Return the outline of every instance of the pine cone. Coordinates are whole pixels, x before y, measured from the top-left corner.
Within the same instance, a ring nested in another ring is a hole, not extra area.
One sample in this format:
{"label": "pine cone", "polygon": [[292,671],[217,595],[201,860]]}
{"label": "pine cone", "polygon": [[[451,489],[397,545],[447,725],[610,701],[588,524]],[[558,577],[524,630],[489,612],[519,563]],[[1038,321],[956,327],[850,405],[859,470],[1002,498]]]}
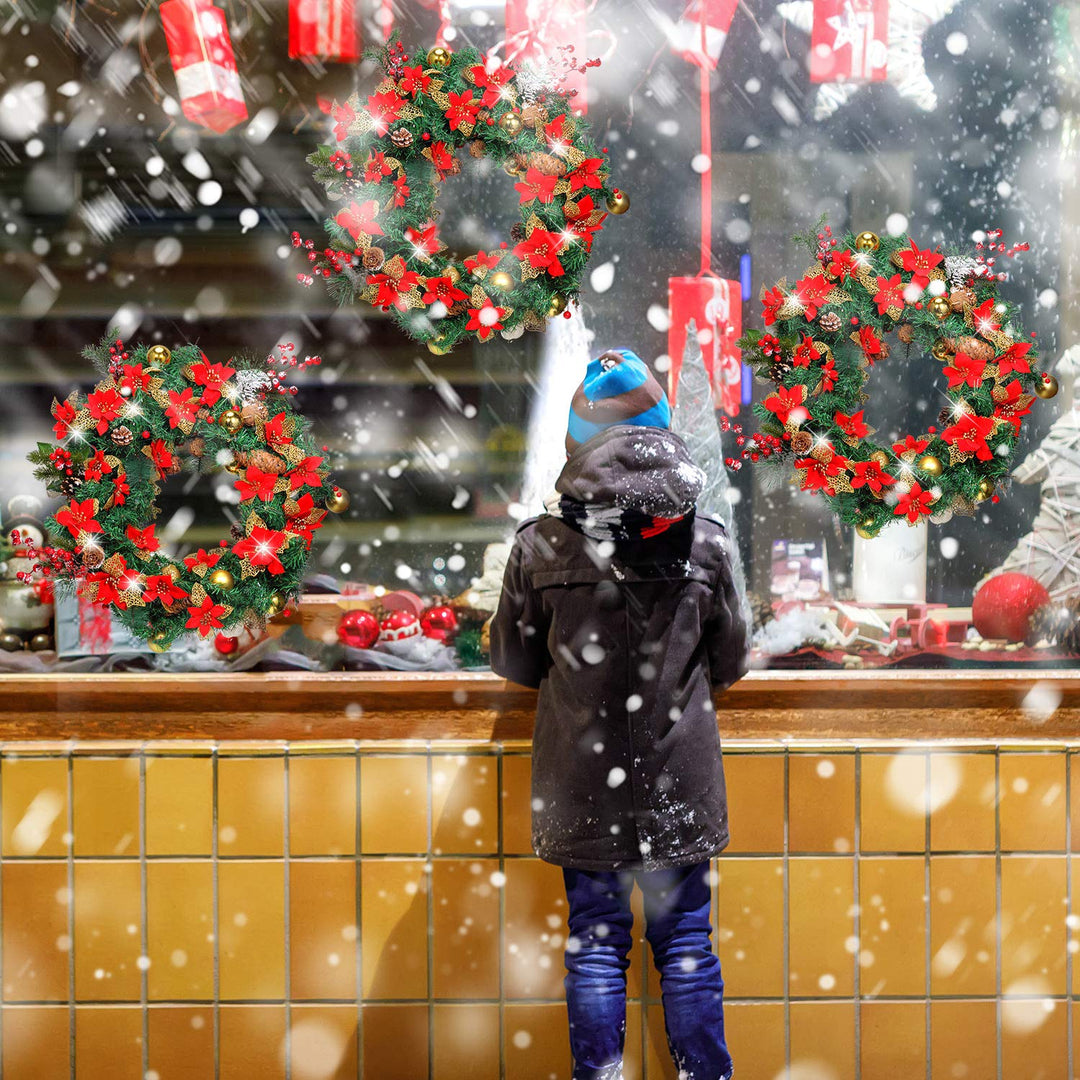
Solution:
{"label": "pine cone", "polygon": [[469,142],[468,147],[469,154],[474,158],[479,159],[485,157],[485,148],[484,144],[481,140],[477,139]]}
{"label": "pine cone", "polygon": [[842,321],[838,313],[834,311],[827,311],[820,317],[819,322],[821,329],[827,332],[834,333],[840,330],[842,325]]}
{"label": "pine cone", "polygon": [[976,294],[969,288],[954,290],[950,295],[949,300],[952,311],[957,313],[963,311],[966,306],[975,306],[977,299]]}
{"label": "pine cone", "polygon": [[946,346],[953,352],[963,352],[974,359],[989,362],[993,360],[995,355],[995,350],[993,346],[973,336],[965,336],[958,338],[948,338],[944,339]]}
{"label": "pine cone", "polygon": [[274,475],[281,475],[288,471],[288,463],[283,459],[270,451],[258,448],[247,455],[247,464],[256,468],[265,473],[270,473]]}
{"label": "pine cone", "polygon": [[230,530],[230,535],[235,540],[243,539],[244,535],[244,528],[238,523],[232,523]]}
{"label": "pine cone", "polygon": [[245,425],[254,426],[257,421],[265,421],[268,416],[267,408],[264,402],[256,400],[245,403],[240,410],[242,419]]}
{"label": "pine cone", "polygon": [[521,222],[514,223],[510,230],[510,237],[516,242],[520,242],[526,239],[527,235],[525,227]]}
{"label": "pine cone", "polygon": [[909,344],[913,341],[914,335],[914,326],[909,323],[902,323],[897,329],[897,334],[900,340],[905,344]]}
{"label": "pine cone", "polygon": [[90,569],[95,569],[103,564],[105,560],[105,555],[104,550],[100,547],[94,547],[84,548],[80,554],[84,566]]}
{"label": "pine cone", "polygon": [[414,138],[411,132],[404,128],[399,128],[391,132],[390,139],[394,146],[402,149],[407,148],[412,145]]}
{"label": "pine cone", "polygon": [[535,169],[545,175],[559,177],[565,174],[566,168],[565,162],[553,155],[538,151],[529,154],[527,160],[528,167]]}
{"label": "pine cone", "polygon": [[385,261],[385,254],[382,249],[372,246],[364,251],[362,262],[365,269],[372,271],[376,271],[380,269]]}
{"label": "pine cone", "polygon": [[125,447],[132,444],[134,437],[133,433],[126,425],[121,425],[111,430],[110,437],[112,442],[119,447]]}
{"label": "pine cone", "polygon": [[74,497],[81,486],[82,482],[77,476],[72,475],[63,477],[60,482],[60,488],[63,494],[69,497]]}
{"label": "pine cone", "polygon": [[951,426],[954,420],[954,416],[952,408],[947,406],[941,409],[938,415],[938,427],[944,427]]}
{"label": "pine cone", "polygon": [[793,369],[793,365],[790,360],[781,358],[776,360],[770,365],[769,372],[769,378],[775,383],[779,385]]}
{"label": "pine cone", "polygon": [[791,448],[794,453],[803,454],[809,451],[813,444],[813,437],[809,432],[803,431],[797,431],[792,435],[791,442]]}
{"label": "pine cone", "polygon": [[545,115],[540,106],[534,105],[530,105],[523,109],[521,113],[521,117],[523,124],[527,127],[534,127],[545,122]]}
{"label": "pine cone", "polygon": [[204,455],[206,446],[205,441],[202,437],[197,437],[190,440],[188,446],[188,450],[191,455],[195,457],[201,457]]}

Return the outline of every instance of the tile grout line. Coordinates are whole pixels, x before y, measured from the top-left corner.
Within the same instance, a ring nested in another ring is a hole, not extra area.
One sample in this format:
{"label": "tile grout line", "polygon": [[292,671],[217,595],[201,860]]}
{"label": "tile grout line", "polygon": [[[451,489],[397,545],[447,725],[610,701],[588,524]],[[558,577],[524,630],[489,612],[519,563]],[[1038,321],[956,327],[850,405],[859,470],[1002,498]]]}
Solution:
{"label": "tile grout line", "polygon": [[219,757],[216,746],[211,756],[212,788],[211,876],[212,882],[212,930],[213,938],[212,961],[212,1007],[214,1078],[219,1080],[220,1074],[221,1040],[220,1027],[221,1023],[220,1006],[220,930],[219,837]]}
{"label": "tile grout line", "polygon": [[[69,1051],[71,1080],[76,1078],[76,1047],[75,922],[74,834],[74,785],[73,772],[74,756],[68,752],[66,759],[67,806],[66,812],[67,845],[68,933],[70,945],[68,972],[69,1002]],[[145,1008],[143,1014],[143,1049],[144,1073],[146,1068],[147,1044],[146,1030],[147,1024]],[[141,976],[145,980],[145,971]]]}
{"label": "tile grout line", "polygon": [[[139,849],[141,940],[142,955],[149,961],[148,865],[147,859],[148,837],[147,812],[146,759],[144,753],[139,753],[139,817],[138,821],[139,835]],[[141,972],[140,985],[142,1032],[142,1057],[144,1076],[149,1074],[149,972],[148,962]]]}
{"label": "tile grout line", "polygon": [[361,768],[362,756],[358,750],[354,753],[355,777],[355,816],[354,825],[356,953],[355,966],[357,1021],[356,1041],[357,1063],[357,1080],[364,1080],[364,1043],[363,1039],[364,1007],[362,926],[362,890],[363,870],[362,847],[362,787]]}
{"label": "tile grout line", "polygon": [[285,1041],[285,1080],[291,1080],[292,1074],[291,939],[291,896],[290,883],[291,832],[290,797],[290,756],[286,751],[283,763],[284,796],[283,807],[283,844],[284,848],[283,869],[283,911],[284,959]]}
{"label": "tile grout line", "polygon": [[783,758],[783,817],[782,858],[783,928],[783,996],[785,1059],[785,1067],[790,1072],[791,1060],[790,929],[789,925],[790,909],[790,879],[789,875],[790,839],[790,755],[785,751]]}
{"label": "tile grout line", "polygon": [[1003,1080],[1003,1049],[1002,1026],[1003,1015],[1002,994],[1002,896],[1001,821],[1000,752],[994,751],[994,775],[995,879],[995,1004],[996,1075],[997,1080]]}
{"label": "tile grout line", "polygon": [[433,770],[432,743],[428,739],[425,744],[427,785],[426,802],[427,853],[423,870],[426,887],[426,960],[428,1027],[427,1033],[428,1055],[427,1080],[434,1080],[434,947],[433,936],[434,930],[433,847]]}
{"label": "tile grout line", "polygon": [[931,842],[932,770],[933,755],[929,751],[926,755],[926,762],[924,774],[924,871],[924,927],[925,943],[924,947],[925,1025],[925,1073],[927,1080],[932,1080],[932,1051],[931,966],[932,962],[931,891]]}
{"label": "tile grout line", "polygon": [[505,928],[506,906],[506,881],[504,843],[504,764],[502,744],[496,744],[496,774],[498,798],[497,803],[497,840],[498,862],[501,883],[498,893],[498,925],[497,934],[498,956],[498,1008],[499,1080],[506,1080],[505,1065],[505,1021],[506,1013],[505,990],[505,973],[506,941]]}
{"label": "tile grout line", "polygon": [[862,837],[861,822],[862,798],[862,753],[856,749],[855,756],[855,791],[853,855],[854,899],[854,936],[856,946],[853,959],[854,963],[853,997],[854,1007],[854,1072],[855,1080],[861,1080],[862,1075],[861,1062],[862,1035],[861,1024],[861,962],[862,946],[861,937],[862,931],[860,875],[860,858]]}

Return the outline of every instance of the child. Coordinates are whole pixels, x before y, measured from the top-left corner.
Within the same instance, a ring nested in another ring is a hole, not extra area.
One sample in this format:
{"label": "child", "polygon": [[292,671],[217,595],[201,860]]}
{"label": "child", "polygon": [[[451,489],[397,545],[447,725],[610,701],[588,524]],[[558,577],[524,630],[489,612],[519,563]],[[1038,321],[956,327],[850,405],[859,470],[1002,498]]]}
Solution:
{"label": "child", "polygon": [[565,982],[575,1080],[617,1080],[622,1077],[627,958],[631,943],[630,895],[635,880],[642,889],[647,937],[660,975],[668,1044],[682,1080],[728,1080],[733,1066],[724,1040],[721,967],[711,948],[709,860],[728,844],[726,797],[713,692],[735,682],[746,670],[745,629],[734,590],[724,528],[712,519],[695,518],[694,506],[705,479],[680,438],[669,432],[670,410],[665,394],[638,355],[621,348],[594,359],[573,398],[566,444],[568,457],[544,516],[521,525],[509,558],[500,603],[491,627],[492,667],[510,680],[540,689],[533,742],[532,843],[539,857],[563,867],[569,910]]}

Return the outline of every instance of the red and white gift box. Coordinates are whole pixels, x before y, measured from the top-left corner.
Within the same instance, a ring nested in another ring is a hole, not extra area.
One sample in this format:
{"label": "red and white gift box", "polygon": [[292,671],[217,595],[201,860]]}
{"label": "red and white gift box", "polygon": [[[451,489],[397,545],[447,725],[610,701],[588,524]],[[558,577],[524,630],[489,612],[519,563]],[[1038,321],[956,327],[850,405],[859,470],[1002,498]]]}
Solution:
{"label": "red and white gift box", "polygon": [[359,56],[359,38],[356,21],[355,0],[289,0],[289,56],[294,59],[345,62],[357,60]]}
{"label": "red and white gift box", "polygon": [[851,81],[863,82],[884,81],[887,75],[889,0],[814,0],[810,61],[810,80],[816,83]]}
{"label": "red and white gift box", "polygon": [[740,281],[704,276],[669,278],[669,310],[668,353],[670,358],[669,397],[674,405],[686,342],[689,322],[693,320],[712,388],[715,407],[721,408],[730,416],[738,415],[741,403],[741,351],[736,343],[742,334],[742,293]]}
{"label": "red and white gift box", "polygon": [[675,53],[694,65],[712,70],[716,68],[726,40],[734,14],[739,0],[692,0],[680,18],[674,25],[670,34],[671,47]]}
{"label": "red and white gift box", "polygon": [[248,118],[225,14],[209,0],[164,0],[159,9],[184,115],[193,122],[221,134]]}

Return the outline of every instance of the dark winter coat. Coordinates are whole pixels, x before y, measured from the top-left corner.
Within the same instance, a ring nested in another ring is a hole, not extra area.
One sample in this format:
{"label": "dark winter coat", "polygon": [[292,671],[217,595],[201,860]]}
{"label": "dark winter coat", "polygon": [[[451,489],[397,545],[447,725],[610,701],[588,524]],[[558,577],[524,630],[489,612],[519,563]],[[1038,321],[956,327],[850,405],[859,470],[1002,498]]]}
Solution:
{"label": "dark winter coat", "polygon": [[[491,629],[491,657],[495,671],[520,684],[539,688],[532,761],[532,841],[538,855],[549,862],[585,870],[656,869],[703,861],[728,844],[726,795],[713,691],[735,682],[746,670],[746,635],[733,585],[725,530],[718,522],[692,514],[653,538],[614,543],[594,540],[558,518],[545,515],[520,527],[507,565],[502,596]],[[685,513],[688,483],[701,485],[683,441],[664,429],[618,426],[582,444],[567,461],[556,490],[582,502],[635,506],[661,517]]]}

